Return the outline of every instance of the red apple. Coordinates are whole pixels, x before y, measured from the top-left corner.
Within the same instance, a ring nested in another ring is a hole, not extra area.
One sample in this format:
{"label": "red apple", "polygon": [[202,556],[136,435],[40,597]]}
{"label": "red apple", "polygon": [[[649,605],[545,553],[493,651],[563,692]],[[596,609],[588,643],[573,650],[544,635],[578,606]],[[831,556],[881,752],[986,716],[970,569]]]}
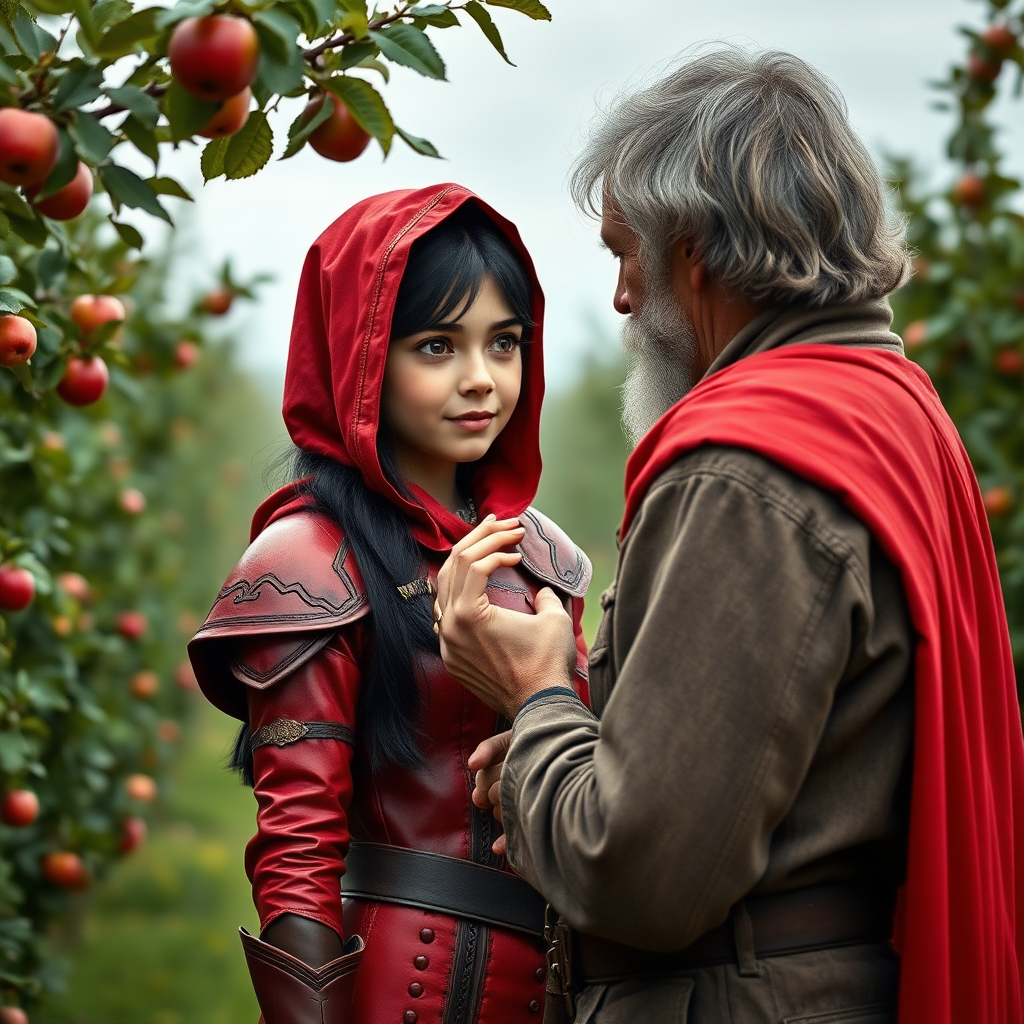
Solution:
{"label": "red apple", "polygon": [[29,1018],[25,1011],[19,1007],[8,1006],[0,1009],[0,1024],[29,1024]]}
{"label": "red apple", "polygon": [[25,827],[32,824],[37,818],[39,811],[39,802],[35,793],[30,790],[16,789],[6,793],[0,806],[0,817],[7,826],[14,827]]}
{"label": "red apple", "polygon": [[977,52],[973,52],[969,55],[967,68],[968,74],[971,78],[984,83],[992,83],[997,79],[1000,73],[1002,62],[1001,58],[994,58]]}
{"label": "red apple", "polygon": [[983,492],[983,504],[989,516],[1001,516],[1007,514],[1013,506],[1012,494],[1007,486],[998,486],[990,488]]}
{"label": "red apple", "polygon": [[65,375],[55,390],[66,403],[76,406],[84,406],[94,403],[103,395],[109,380],[109,372],[105,362],[100,356],[88,356],[83,358],[73,356],[69,359]]}
{"label": "red apple", "polygon": [[998,56],[1006,58],[1017,46],[1017,36],[1004,24],[997,24],[991,26],[981,37],[983,43]]}
{"label": "red apple", "polygon": [[927,325],[925,321],[914,321],[906,325],[903,332],[903,339],[905,348],[910,349],[916,348],[924,344],[927,339]]}
{"label": "red apple", "polygon": [[198,687],[198,682],[190,662],[187,661],[179,664],[175,670],[175,680],[178,686],[183,689],[194,689]]}
{"label": "red apple", "polygon": [[171,719],[164,719],[159,722],[156,728],[156,735],[162,742],[170,744],[176,743],[180,738],[180,728],[177,722]]}
{"label": "red apple", "polygon": [[[327,159],[340,162],[347,162],[355,159],[364,151],[370,140],[370,135],[358,124],[342,101],[330,94],[333,111],[326,121],[314,130],[308,141],[316,152]],[[305,121],[310,120],[320,109],[326,96],[322,95],[315,98],[306,106],[302,116]]]}
{"label": "red apple", "polygon": [[125,782],[126,792],[130,798],[139,802],[148,803],[156,799],[158,793],[157,784],[151,776],[140,773],[129,775]]}
{"label": "red apple", "polygon": [[34,325],[23,317],[13,314],[1,314],[0,319],[0,365],[11,367],[25,363],[31,358],[37,348],[37,334]]}
{"label": "red apple", "polygon": [[186,91],[204,100],[227,100],[238,95],[251,84],[257,73],[259,58],[259,41],[255,30],[248,20],[223,14],[183,19],[176,27],[169,42],[168,53],[173,76]]}
{"label": "red apple", "polygon": [[80,603],[87,603],[91,597],[91,591],[87,580],[81,574],[74,572],[65,572],[58,575],[57,581],[62,590],[69,596]]}
{"label": "red apple", "polygon": [[119,503],[123,511],[130,515],[139,515],[145,510],[147,501],[143,493],[134,488],[129,488],[122,492],[119,499]]}
{"label": "red apple", "polygon": [[44,855],[42,862],[42,874],[48,881],[63,888],[76,889],[85,887],[90,880],[88,872],[78,855],[70,851],[56,851]]}
{"label": "red apple", "polygon": [[150,670],[142,670],[133,675],[130,682],[130,689],[133,695],[139,699],[152,700],[159,691],[159,679],[156,673]]}
{"label": "red apple", "polygon": [[995,367],[999,373],[1008,376],[1019,376],[1024,370],[1024,357],[1018,349],[1002,349],[996,356],[994,361]]}
{"label": "red apple", "polygon": [[42,184],[56,165],[60,150],[60,139],[56,128],[46,115],[9,107],[0,110],[0,181],[13,185],[30,186]]}
{"label": "red apple", "polygon": [[117,617],[117,631],[125,638],[131,640],[138,639],[144,635],[148,627],[148,621],[143,613],[133,610],[121,612]]}
{"label": "red apple", "polygon": [[234,298],[234,294],[230,289],[224,288],[218,288],[206,294],[203,299],[203,305],[205,309],[209,314],[219,316],[225,315],[230,309],[233,303]]}
{"label": "red apple", "polygon": [[233,135],[242,128],[248,119],[251,96],[251,89],[247,87],[239,93],[225,100],[221,108],[198,134],[207,138],[217,138]]}
{"label": "red apple", "polygon": [[181,340],[176,345],[174,358],[175,364],[179,369],[185,370],[190,368],[195,364],[199,357],[200,353],[200,349],[194,342],[187,340]]}
{"label": "red apple", "polygon": [[86,337],[101,325],[110,321],[123,321],[127,313],[122,302],[114,296],[84,294],[78,296],[72,301],[69,312],[70,317]]}
{"label": "red apple", "polygon": [[92,173],[86,164],[79,162],[75,177],[70,183],[47,198],[35,202],[33,194],[25,193],[38,211],[51,219],[62,221],[71,220],[79,216],[86,208],[92,196],[94,185]]}
{"label": "red apple", "polygon": [[984,204],[986,195],[986,188],[984,180],[978,175],[972,172],[968,172],[962,176],[953,188],[953,198],[956,203],[976,210]]}
{"label": "red apple", "polygon": [[147,835],[147,829],[146,822],[141,818],[132,816],[125,819],[122,824],[122,833],[117,847],[123,854],[132,852],[142,845]]}
{"label": "red apple", "polygon": [[34,578],[28,570],[17,566],[8,564],[0,566],[0,609],[7,611],[19,611],[25,609],[31,602],[34,596],[35,584]]}

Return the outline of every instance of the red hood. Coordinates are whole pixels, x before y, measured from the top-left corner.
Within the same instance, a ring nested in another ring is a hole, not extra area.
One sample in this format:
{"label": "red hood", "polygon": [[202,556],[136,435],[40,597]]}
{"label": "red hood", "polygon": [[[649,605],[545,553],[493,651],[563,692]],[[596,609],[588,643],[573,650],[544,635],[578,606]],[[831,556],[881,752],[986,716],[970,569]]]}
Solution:
{"label": "red hood", "polygon": [[[412,243],[467,202],[475,202],[496,223],[522,258],[533,281],[533,317],[537,325],[524,352],[524,379],[518,404],[508,424],[473,474],[473,496],[480,515],[519,516],[534,498],[541,474],[539,424],[543,393],[542,324],[544,298],[531,260],[516,228],[461,185],[445,184],[418,190],[402,190],[367,198],[343,214],[315,241],[306,258],[299,285],[285,380],[283,415],[290,436],[297,446],[327,455],[359,469],[367,486],[401,507],[410,518],[417,541],[432,549],[445,552],[470,529],[466,523],[417,488],[412,488],[419,503],[404,499],[386,480],[376,455],[381,389],[395,301]],[[295,492],[285,487],[261,506],[253,525],[254,535],[292,500]]]}

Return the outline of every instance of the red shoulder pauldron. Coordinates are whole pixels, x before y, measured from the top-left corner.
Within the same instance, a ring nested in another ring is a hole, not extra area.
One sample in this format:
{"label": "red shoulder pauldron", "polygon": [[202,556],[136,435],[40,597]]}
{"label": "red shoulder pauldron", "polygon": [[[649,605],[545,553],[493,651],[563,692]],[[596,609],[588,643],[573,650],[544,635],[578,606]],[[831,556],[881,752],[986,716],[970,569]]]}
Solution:
{"label": "red shoulder pauldron", "polygon": [[234,679],[256,688],[266,688],[303,664],[329,642],[337,629],[366,615],[369,610],[364,585],[341,529],[325,518],[308,512],[288,516],[267,527],[244,553],[224,584],[201,628],[189,645],[189,654],[202,690],[215,705],[236,717],[245,718],[245,697]]}

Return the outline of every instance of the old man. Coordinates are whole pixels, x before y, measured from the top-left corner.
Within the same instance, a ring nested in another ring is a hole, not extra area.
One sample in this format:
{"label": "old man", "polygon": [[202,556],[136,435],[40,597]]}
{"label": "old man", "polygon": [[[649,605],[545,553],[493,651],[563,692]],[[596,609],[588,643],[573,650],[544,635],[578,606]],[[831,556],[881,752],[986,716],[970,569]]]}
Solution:
{"label": "old man", "polygon": [[888,213],[882,181],[831,83],[793,55],[724,48],[697,56],[607,113],[572,178],[578,201],[600,209],[601,238],[620,266],[614,299],[633,364],[625,388],[625,423],[637,446],[630,463],[616,583],[600,598],[605,613],[590,655],[591,710],[575,695],[569,620],[553,593],[542,594],[535,617],[501,611],[487,602],[486,579],[521,536],[514,521],[485,522],[455,549],[439,580],[437,624],[448,669],[514,724],[476,752],[477,801],[496,806],[511,863],[562,917],[552,936],[548,1018],[598,1022],[787,1024],[1008,1024],[1022,1020],[1024,756],[1006,623],[984,511],[965,453],[924,374],[905,359],[886,298],[908,275],[903,229]]}

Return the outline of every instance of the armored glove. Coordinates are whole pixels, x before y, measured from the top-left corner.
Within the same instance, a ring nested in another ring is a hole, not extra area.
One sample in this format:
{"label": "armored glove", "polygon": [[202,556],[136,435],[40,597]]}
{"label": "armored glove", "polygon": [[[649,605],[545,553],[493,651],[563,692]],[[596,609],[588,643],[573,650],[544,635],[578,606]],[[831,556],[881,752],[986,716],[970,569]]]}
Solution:
{"label": "armored glove", "polygon": [[348,1024],[356,972],[363,954],[364,944],[361,936],[353,936],[346,942],[344,955],[318,969],[311,968],[296,957],[249,934],[243,927],[239,931],[257,1000],[266,1024]]}

